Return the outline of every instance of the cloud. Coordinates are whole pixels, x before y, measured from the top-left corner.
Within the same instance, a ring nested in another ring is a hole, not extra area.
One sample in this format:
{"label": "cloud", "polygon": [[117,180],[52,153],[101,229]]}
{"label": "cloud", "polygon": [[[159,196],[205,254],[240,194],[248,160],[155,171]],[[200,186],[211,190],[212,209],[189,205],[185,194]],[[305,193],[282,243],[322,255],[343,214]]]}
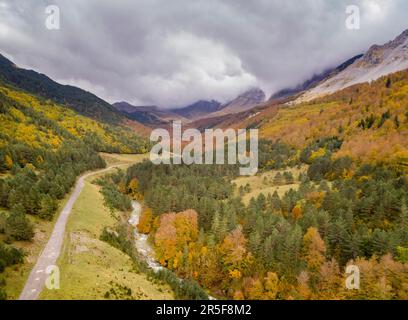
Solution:
{"label": "cloud", "polygon": [[[383,43],[395,37],[408,26],[406,20],[408,2],[404,0],[355,0],[361,11],[361,29],[355,32],[345,29],[346,8],[350,1],[296,0],[256,0],[252,1],[238,0],[125,0],[119,1],[97,0],[35,0],[12,1],[0,0],[0,52],[11,58],[20,66],[35,69],[61,82],[80,86],[111,102],[122,100],[141,105],[182,106],[200,99],[215,99],[226,101],[250,87],[259,86],[269,94],[288,86],[293,86],[305,80],[315,73],[340,63],[354,55],[362,52],[375,43]],[[52,3],[58,5],[61,12],[61,30],[48,30],[45,26],[45,8]]]}

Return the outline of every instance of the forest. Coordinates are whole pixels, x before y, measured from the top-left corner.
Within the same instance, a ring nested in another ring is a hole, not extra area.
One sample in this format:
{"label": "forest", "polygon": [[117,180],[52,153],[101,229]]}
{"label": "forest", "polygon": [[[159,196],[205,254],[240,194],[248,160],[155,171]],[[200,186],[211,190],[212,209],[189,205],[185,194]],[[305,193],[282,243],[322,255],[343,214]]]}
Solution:
{"label": "forest", "polygon": [[[261,170],[284,169],[303,165],[308,168],[305,174],[294,177],[287,173],[275,181],[286,178],[290,182],[293,178],[300,184],[297,190],[291,189],[280,197],[277,192],[267,195],[261,194],[247,205],[243,204],[240,193],[230,181],[238,174],[235,166],[178,165],[156,165],[146,162],[130,167],[126,175],[119,183],[122,191],[137,199],[143,199],[146,206],[138,227],[140,232],[148,234],[161,264],[184,278],[195,280],[217,298],[244,299],[408,299],[408,178],[400,167],[374,164],[359,164],[349,157],[336,157],[344,141],[336,136],[316,140],[300,150],[280,142],[262,141],[260,145]],[[357,265],[361,273],[361,290],[349,290],[345,288],[346,265]]]}

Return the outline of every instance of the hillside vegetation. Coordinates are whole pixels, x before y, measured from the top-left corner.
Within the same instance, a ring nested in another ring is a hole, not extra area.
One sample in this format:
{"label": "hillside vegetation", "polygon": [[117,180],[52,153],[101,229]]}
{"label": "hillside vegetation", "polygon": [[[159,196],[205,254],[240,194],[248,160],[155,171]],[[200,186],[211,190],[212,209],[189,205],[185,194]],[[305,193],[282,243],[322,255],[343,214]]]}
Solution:
{"label": "hillside vegetation", "polygon": [[385,163],[407,167],[408,163],[408,70],[379,79],[374,82],[354,86],[326,97],[308,103],[281,106],[277,112],[267,118],[267,110],[245,123],[246,126],[254,125],[260,129],[260,136],[274,141],[279,140],[297,148],[301,148],[320,138],[331,137],[338,137],[343,142],[337,156],[349,156],[358,162]]}
{"label": "hillside vegetation", "polygon": [[[31,241],[35,238],[34,225],[27,215],[45,220],[52,220],[60,202],[73,186],[78,175],[85,171],[105,167],[105,162],[97,152],[142,153],[148,149],[148,143],[129,128],[99,122],[81,115],[63,105],[29,94],[7,84],[0,83],[0,209],[0,273],[8,266],[24,262],[24,252],[11,246],[16,241]],[[4,298],[6,293],[1,289],[5,283],[0,277],[0,297]]]}
{"label": "hillside vegetation", "polygon": [[81,114],[107,123],[114,123],[119,124],[123,117],[113,106],[91,93],[76,87],[66,85],[62,85],[54,81],[45,75],[32,70],[27,70],[19,67],[0,54],[0,79],[17,87],[25,91],[36,95],[45,99],[50,99],[54,102],[67,106]]}

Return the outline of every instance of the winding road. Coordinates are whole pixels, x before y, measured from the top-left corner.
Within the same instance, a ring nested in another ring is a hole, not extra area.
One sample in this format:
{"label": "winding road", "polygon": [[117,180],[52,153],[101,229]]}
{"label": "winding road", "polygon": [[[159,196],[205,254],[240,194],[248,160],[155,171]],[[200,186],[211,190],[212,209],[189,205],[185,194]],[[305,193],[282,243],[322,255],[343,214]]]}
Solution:
{"label": "winding road", "polygon": [[78,180],[73,191],[61,212],[56,222],[52,233],[50,239],[38,258],[37,262],[32,270],[19,297],[19,300],[37,300],[43,289],[46,281],[49,276],[50,269],[49,268],[56,265],[56,262],[60,254],[64,238],[65,229],[67,221],[73,207],[85,184],[85,179],[91,176],[106,172],[114,168],[127,165],[128,164],[115,164],[104,169],[87,173],[81,176]]}

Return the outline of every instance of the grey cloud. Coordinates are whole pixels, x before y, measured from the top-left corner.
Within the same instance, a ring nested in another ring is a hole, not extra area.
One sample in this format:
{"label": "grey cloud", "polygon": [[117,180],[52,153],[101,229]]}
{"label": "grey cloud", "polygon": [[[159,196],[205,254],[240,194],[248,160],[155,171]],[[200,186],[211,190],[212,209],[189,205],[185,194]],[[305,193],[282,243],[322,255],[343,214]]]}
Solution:
{"label": "grey cloud", "polygon": [[[39,0],[0,0],[0,52],[11,58],[19,65],[40,71],[61,82],[80,86],[110,101],[124,100],[137,104],[154,104],[162,106],[182,106],[199,99],[215,99],[226,101],[252,86],[259,86],[269,94],[284,87],[295,85],[327,67],[335,65],[368,48],[371,44],[386,42],[407,28],[408,1],[402,0],[353,0],[359,6],[362,14],[361,31],[350,31],[345,28],[345,8],[351,1],[313,0],[256,0],[252,1],[240,0],[126,0],[118,1],[96,0]],[[45,28],[45,6],[56,3],[62,11],[61,30],[51,31]]]}

